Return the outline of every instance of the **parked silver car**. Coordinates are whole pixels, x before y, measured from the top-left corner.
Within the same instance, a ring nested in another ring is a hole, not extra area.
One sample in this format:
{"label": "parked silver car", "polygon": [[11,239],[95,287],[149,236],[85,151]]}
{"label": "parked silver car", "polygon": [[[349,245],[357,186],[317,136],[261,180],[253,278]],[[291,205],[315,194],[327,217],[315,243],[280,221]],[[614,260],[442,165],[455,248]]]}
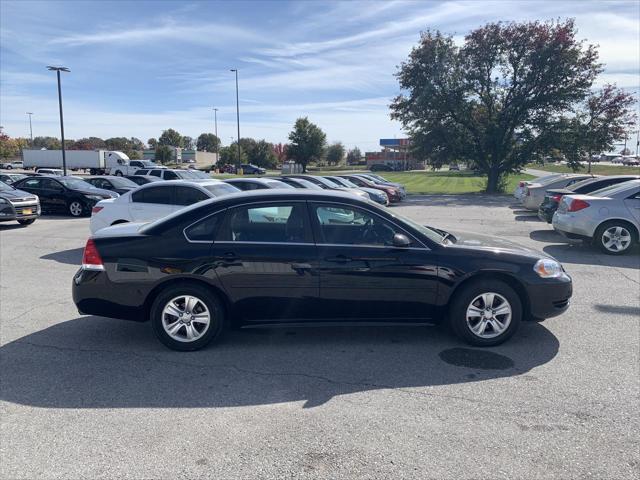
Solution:
{"label": "parked silver car", "polygon": [[540,205],[544,200],[545,192],[550,189],[565,188],[579,181],[596,176],[589,174],[563,174],[556,178],[550,178],[546,180],[532,183],[524,187],[524,194],[521,200],[524,208],[530,210],[536,211],[537,212]]}
{"label": "parked silver car", "polygon": [[567,195],[563,197],[557,210],[553,217],[552,222],[554,229],[568,238],[589,239],[605,253],[617,255],[628,252],[634,244],[638,242],[640,230],[640,180],[633,180],[599,190],[588,195]]}
{"label": "parked silver car", "polygon": [[525,187],[526,187],[534,183],[541,183],[546,182],[553,178],[559,178],[562,174],[555,173],[557,174],[552,174],[540,177],[530,180],[523,180],[519,182],[514,191],[513,195],[516,200],[521,201],[525,193]]}

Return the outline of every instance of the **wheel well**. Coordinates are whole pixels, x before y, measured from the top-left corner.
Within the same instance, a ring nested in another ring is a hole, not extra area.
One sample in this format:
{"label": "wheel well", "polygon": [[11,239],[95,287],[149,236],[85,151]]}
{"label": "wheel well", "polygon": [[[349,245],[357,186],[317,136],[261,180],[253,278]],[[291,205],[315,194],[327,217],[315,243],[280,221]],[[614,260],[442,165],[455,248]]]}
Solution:
{"label": "wheel well", "polygon": [[204,287],[211,291],[222,303],[227,321],[230,321],[231,304],[226,294],[219,288],[205,281],[193,278],[176,278],[165,281],[158,285],[148,294],[144,304],[144,312],[146,318],[149,318],[150,309],[156,297],[166,288],[178,285],[194,285]]}
{"label": "wheel well", "polygon": [[119,224],[128,223],[130,222],[128,220],[120,219],[113,222],[112,222],[111,226]]}
{"label": "wheel well", "polygon": [[631,227],[632,231],[635,235],[635,239],[638,240],[640,236],[640,233],[635,225],[627,220],[613,218],[615,219],[608,219],[602,222],[598,225],[594,231],[594,238],[595,236],[595,232],[596,232],[604,225],[611,222],[616,223],[623,224],[629,227]]}
{"label": "wheel well", "polygon": [[523,284],[515,277],[509,274],[501,272],[480,272],[465,279],[456,286],[449,296],[449,303],[459,290],[472,282],[482,280],[501,280],[509,286],[516,292],[522,303],[523,311],[523,320],[529,320],[531,308],[530,299]]}

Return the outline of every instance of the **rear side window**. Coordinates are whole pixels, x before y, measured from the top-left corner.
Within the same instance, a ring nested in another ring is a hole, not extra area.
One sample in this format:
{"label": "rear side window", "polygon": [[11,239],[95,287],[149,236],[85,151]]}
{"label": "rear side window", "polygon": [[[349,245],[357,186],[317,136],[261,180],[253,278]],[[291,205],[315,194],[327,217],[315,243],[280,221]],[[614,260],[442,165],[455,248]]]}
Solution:
{"label": "rear side window", "polygon": [[189,205],[211,198],[205,194],[205,193],[195,188],[182,186],[177,186],[179,187],[175,187],[175,205]]}
{"label": "rear side window", "polygon": [[161,171],[159,170],[151,170],[149,174],[153,176],[160,177],[161,177]]}
{"label": "rear side window", "polygon": [[[180,177],[175,173],[171,171],[165,171],[164,179],[169,180],[179,179]],[[160,176],[159,174],[158,176]]]}
{"label": "rear side window", "polygon": [[219,213],[207,217],[186,228],[184,233],[188,240],[194,242],[213,242],[215,235],[223,217],[223,213]]}
{"label": "rear side window", "polygon": [[21,186],[29,188],[40,188],[40,179],[28,179],[30,180],[26,180]]}
{"label": "rear side window", "polygon": [[150,188],[142,189],[135,191],[132,195],[132,201],[138,203],[163,204],[168,205],[173,204],[172,194],[173,188],[171,187],[152,187]]}

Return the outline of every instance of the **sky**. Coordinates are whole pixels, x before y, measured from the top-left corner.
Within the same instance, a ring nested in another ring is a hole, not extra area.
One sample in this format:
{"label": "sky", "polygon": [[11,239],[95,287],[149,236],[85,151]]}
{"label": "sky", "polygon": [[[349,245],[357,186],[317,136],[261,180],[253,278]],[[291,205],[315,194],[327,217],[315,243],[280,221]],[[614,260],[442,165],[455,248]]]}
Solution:
{"label": "sky", "polygon": [[240,136],[285,143],[296,117],[307,116],[327,133],[327,141],[342,141],[348,149],[357,146],[364,151],[377,150],[379,138],[404,137],[400,124],[390,120],[388,104],[400,92],[394,73],[418,41],[421,31],[438,29],[460,40],[471,30],[488,22],[575,18],[579,37],[599,45],[600,59],[607,68],[597,83],[613,82],[638,93],[640,73],[640,1],[455,1],[451,2],[361,1],[269,1],[247,2],[95,1],[44,2],[0,0],[0,124],[8,135],[29,137],[28,112],[33,112],[33,135],[60,136],[55,72],[46,71],[46,65],[64,65],[72,71],[62,75],[65,138],[133,136],[145,141],[170,127],[192,137],[214,130],[213,107],[218,108],[218,133],[224,145],[236,138],[235,76],[229,69],[239,69]]}

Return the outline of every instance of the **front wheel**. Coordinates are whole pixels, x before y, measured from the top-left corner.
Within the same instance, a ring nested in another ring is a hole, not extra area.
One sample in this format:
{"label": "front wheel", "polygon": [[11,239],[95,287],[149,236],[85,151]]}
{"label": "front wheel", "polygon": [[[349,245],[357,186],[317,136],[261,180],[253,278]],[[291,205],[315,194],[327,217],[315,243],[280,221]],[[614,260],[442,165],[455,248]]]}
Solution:
{"label": "front wheel", "polygon": [[30,225],[34,223],[36,219],[34,218],[30,219],[21,219],[17,220],[20,225],[26,226]]}
{"label": "front wheel", "polygon": [[598,227],[594,236],[594,242],[600,250],[607,254],[616,255],[620,255],[628,252],[633,244],[638,240],[634,229],[624,222],[614,221],[608,221]]}
{"label": "front wheel", "polygon": [[170,349],[180,351],[191,351],[201,349],[214,340],[219,339],[224,331],[225,319],[223,306],[214,294],[204,287],[195,285],[178,285],[167,288],[157,296],[152,306],[150,315],[154,332],[160,341]]}
{"label": "front wheel", "polygon": [[117,176],[122,177],[123,175],[124,174],[120,171],[116,171],[115,174]]}
{"label": "front wheel", "polygon": [[79,201],[75,200],[75,201],[70,202],[68,206],[69,213],[74,217],[81,217],[84,211],[84,205]]}
{"label": "front wheel", "polygon": [[463,287],[460,291],[456,293],[450,305],[449,318],[450,326],[459,338],[474,346],[493,346],[501,344],[507,340],[516,332],[522,317],[522,303],[516,292],[507,284],[498,280],[480,280]]}

